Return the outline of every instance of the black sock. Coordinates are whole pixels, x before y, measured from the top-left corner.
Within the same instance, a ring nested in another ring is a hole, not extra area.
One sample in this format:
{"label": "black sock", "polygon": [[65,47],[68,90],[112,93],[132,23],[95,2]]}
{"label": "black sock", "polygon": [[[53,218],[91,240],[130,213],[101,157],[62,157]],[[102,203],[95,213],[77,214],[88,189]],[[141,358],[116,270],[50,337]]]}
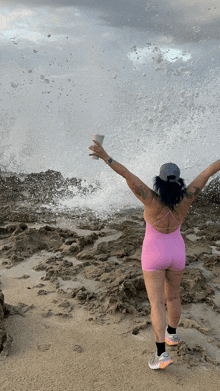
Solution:
{"label": "black sock", "polygon": [[157,355],[159,356],[163,353],[165,352],[165,342],[163,343],[157,343],[156,341],[157,351]]}
{"label": "black sock", "polygon": [[176,334],[176,328],[172,328],[172,327],[168,325],[167,332],[170,334]]}

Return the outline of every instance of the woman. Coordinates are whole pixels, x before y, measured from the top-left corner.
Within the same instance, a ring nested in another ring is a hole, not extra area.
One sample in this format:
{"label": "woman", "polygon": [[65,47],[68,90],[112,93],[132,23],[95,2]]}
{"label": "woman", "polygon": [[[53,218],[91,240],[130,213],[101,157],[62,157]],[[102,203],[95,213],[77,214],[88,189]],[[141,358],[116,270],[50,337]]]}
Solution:
{"label": "woman", "polygon": [[[160,169],[160,175],[154,178],[154,192],[142,182],[142,181],[123,166],[111,158],[97,141],[93,141],[97,144],[89,147],[94,153],[89,155],[97,155],[107,163],[117,173],[126,179],[128,185],[135,195],[145,205],[144,217],[147,224],[145,237],[143,243],[141,260],[145,284],[151,307],[151,316],[157,350],[148,364],[151,369],[163,369],[174,363],[165,349],[165,342],[169,345],[178,345],[178,337],[176,330],[181,315],[180,290],[180,284],[184,272],[186,259],[185,250],[185,244],[180,232],[180,227],[192,203],[200,193],[210,177],[220,170],[220,159],[205,170],[186,188],[183,179],[180,178],[180,171],[177,165],[170,163],[162,165]],[[166,330],[166,323],[165,302],[167,305],[169,324]]]}

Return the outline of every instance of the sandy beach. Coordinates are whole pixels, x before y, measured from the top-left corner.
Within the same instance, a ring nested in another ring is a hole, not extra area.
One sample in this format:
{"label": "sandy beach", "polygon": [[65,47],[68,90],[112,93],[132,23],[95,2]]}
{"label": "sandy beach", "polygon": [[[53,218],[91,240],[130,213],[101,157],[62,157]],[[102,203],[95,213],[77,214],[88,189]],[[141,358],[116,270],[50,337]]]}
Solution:
{"label": "sandy beach", "polygon": [[175,364],[163,371],[152,371],[148,366],[148,362],[155,350],[149,303],[141,269],[141,248],[145,232],[143,209],[126,209],[105,220],[97,219],[91,211],[59,212],[45,207],[43,195],[51,196],[50,201],[55,207],[60,187],[65,192],[65,182],[60,174],[49,170],[45,173],[27,175],[22,178],[11,174],[1,173],[0,251],[1,311],[1,370],[0,379],[2,391],[71,390],[138,390],[142,389],[159,390],[162,383],[165,390],[219,390],[220,339],[219,330],[220,308],[220,240],[219,179],[214,179],[204,190],[194,203],[181,228],[186,247],[187,264],[181,286],[182,316],[177,330],[180,342],[178,347],[165,347]]}

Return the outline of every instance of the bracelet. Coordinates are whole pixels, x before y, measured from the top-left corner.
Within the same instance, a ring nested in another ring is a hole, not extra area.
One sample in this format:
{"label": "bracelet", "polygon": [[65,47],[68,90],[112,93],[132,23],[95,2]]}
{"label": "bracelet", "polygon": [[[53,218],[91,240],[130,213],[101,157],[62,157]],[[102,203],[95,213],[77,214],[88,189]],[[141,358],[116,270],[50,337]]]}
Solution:
{"label": "bracelet", "polygon": [[114,161],[112,158],[108,158],[110,159],[105,163],[110,164]]}

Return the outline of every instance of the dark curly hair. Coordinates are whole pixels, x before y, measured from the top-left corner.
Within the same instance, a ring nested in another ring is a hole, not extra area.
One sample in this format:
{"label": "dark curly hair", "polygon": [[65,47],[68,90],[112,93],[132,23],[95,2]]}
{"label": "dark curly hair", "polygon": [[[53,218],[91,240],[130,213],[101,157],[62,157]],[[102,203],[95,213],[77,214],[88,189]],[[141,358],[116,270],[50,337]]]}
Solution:
{"label": "dark curly hair", "polygon": [[153,184],[153,188],[156,193],[160,195],[161,203],[165,206],[169,207],[172,211],[175,210],[176,205],[180,203],[187,192],[186,186],[184,180],[181,178],[179,178],[180,186],[178,183],[174,182],[170,182],[169,179],[173,179],[176,177],[172,175],[167,177],[168,181],[167,182],[163,180],[158,176],[156,176],[152,179],[154,180]]}

